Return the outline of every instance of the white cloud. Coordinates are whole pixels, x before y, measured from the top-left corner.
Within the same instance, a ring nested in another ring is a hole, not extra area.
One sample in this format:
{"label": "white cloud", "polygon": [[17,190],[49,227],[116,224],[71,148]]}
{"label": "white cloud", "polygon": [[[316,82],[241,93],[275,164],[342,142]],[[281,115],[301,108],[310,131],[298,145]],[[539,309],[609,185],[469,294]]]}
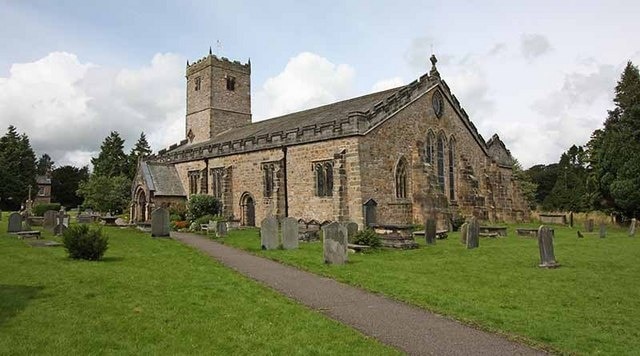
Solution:
{"label": "white cloud", "polygon": [[184,138],[184,58],[174,54],[156,54],[148,65],[138,69],[113,69],[82,62],[74,54],[63,52],[54,52],[34,62],[12,65],[8,78],[0,78],[0,126],[16,125],[19,132],[26,132],[37,155],[48,153],[58,165],[71,164],[78,166],[88,164],[91,156],[97,153],[103,139],[112,131],[118,131],[128,146],[132,146],[142,130],[146,133],[154,151]]}
{"label": "white cloud", "polygon": [[384,79],[377,82],[372,86],[372,91],[375,92],[383,91],[389,89],[395,88],[403,85],[404,81],[399,77],[394,77],[392,78]]}
{"label": "white cloud", "polygon": [[272,117],[341,100],[353,94],[355,71],[352,67],[346,64],[334,64],[327,59],[316,54],[308,52],[303,52],[290,59],[283,71],[276,76],[267,79],[262,87],[256,94],[254,109],[254,117],[258,120]]}
{"label": "white cloud", "polygon": [[539,34],[523,34],[521,37],[521,48],[522,54],[527,60],[532,60],[548,52],[552,49],[548,39],[544,36]]}

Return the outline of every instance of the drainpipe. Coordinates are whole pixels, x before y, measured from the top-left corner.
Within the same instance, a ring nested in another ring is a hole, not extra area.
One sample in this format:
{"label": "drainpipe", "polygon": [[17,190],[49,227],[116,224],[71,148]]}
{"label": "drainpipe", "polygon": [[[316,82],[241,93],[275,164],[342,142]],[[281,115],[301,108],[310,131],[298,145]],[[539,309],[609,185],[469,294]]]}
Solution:
{"label": "drainpipe", "polygon": [[282,148],[283,154],[283,166],[284,194],[284,205],[285,203],[284,209],[285,217],[289,217],[288,210],[288,192],[287,171],[287,148],[286,146]]}

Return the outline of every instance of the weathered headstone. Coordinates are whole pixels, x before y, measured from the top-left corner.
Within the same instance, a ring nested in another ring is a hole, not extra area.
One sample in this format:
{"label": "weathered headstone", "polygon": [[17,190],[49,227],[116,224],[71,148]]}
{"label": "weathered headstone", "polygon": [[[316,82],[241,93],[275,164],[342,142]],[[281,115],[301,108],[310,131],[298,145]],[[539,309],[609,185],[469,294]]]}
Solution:
{"label": "weathered headstone", "polygon": [[44,213],[43,228],[48,229],[46,230],[52,231],[53,229],[56,225],[56,220],[58,212],[54,210],[49,210]]}
{"label": "weathered headstone", "polygon": [[550,228],[543,225],[538,228],[538,242],[541,262],[539,267],[546,268],[552,268],[559,267],[555,259],[553,244],[553,234]]}
{"label": "weathered headstone", "polygon": [[635,236],[636,226],[636,218],[632,218],[630,227],[629,232],[629,236],[633,237]]}
{"label": "weathered headstone", "polygon": [[348,234],[348,240],[351,241],[358,232],[358,227],[357,223],[353,222],[348,222],[344,224],[347,230]]}
{"label": "weathered headstone", "polygon": [[462,224],[460,228],[460,242],[465,245],[467,241],[468,227],[469,224],[466,222]]}
{"label": "weathered headstone", "polygon": [[479,224],[476,217],[472,217],[469,222],[467,231],[466,244],[467,249],[473,249],[479,247]]}
{"label": "weathered headstone", "polygon": [[599,237],[601,238],[605,238],[606,236],[606,224],[602,223],[599,226]]}
{"label": "weathered headstone", "polygon": [[154,210],[151,214],[151,237],[163,237],[170,236],[170,215],[168,210],[162,207]]}
{"label": "weathered headstone", "polygon": [[14,212],[9,215],[8,228],[7,232],[8,231],[9,233],[22,231],[22,218],[21,214]]}
{"label": "weathered headstone", "polygon": [[347,262],[348,256],[347,252],[348,234],[346,227],[336,222],[334,222],[322,227],[323,233],[323,243],[324,261],[328,264],[343,264]]}
{"label": "weathered headstone", "polygon": [[593,232],[594,228],[594,220],[592,219],[587,219],[585,222],[585,230],[588,232]]}
{"label": "weathered headstone", "polygon": [[226,237],[227,235],[227,225],[225,221],[218,221],[215,229],[217,237]]}
{"label": "weathered headstone", "polygon": [[66,230],[68,227],[68,219],[66,225],[65,222],[65,217],[69,218],[67,217],[69,216],[65,214],[64,206],[57,212],[56,219],[56,223],[53,232],[56,235],[62,235]]}
{"label": "weathered headstone", "polygon": [[283,218],[282,225],[282,244],[284,249],[298,249],[298,223],[297,219],[291,217]]}
{"label": "weathered headstone", "polygon": [[436,242],[436,221],[431,218],[427,218],[425,222],[425,234],[426,244],[430,245],[434,245]]}
{"label": "weathered headstone", "polygon": [[270,250],[277,249],[279,244],[278,237],[278,222],[276,218],[272,216],[270,216],[261,221],[261,229],[260,233],[261,239],[261,248],[264,250]]}
{"label": "weathered headstone", "polygon": [[573,212],[570,212],[569,219],[570,227],[572,227],[573,229],[574,223],[574,217]]}

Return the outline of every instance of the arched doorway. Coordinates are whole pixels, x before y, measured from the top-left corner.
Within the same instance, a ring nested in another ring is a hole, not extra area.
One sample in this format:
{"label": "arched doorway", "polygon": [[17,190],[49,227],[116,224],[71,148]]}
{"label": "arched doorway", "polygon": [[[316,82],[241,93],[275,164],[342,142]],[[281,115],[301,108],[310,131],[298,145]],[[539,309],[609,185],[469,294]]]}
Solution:
{"label": "arched doorway", "polygon": [[135,212],[134,217],[135,221],[139,222],[143,222],[147,220],[147,200],[145,190],[140,188],[136,194],[135,207],[134,205]]}
{"label": "arched doorway", "polygon": [[244,226],[255,226],[255,202],[253,198],[250,193],[246,192],[242,195],[240,203],[242,215],[241,220],[241,224]]}

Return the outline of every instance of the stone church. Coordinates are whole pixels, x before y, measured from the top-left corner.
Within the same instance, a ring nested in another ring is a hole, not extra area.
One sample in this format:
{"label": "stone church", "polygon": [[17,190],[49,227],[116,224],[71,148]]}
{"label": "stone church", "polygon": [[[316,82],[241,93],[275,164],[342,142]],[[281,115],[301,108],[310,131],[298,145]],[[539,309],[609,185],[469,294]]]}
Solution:
{"label": "stone church", "polygon": [[529,211],[512,171],[513,158],[497,134],[488,141],[484,140],[436,68],[436,57],[431,56],[431,70],[407,85],[257,122],[252,122],[251,103],[251,65],[218,57],[211,54],[186,67],[187,93],[185,139],[140,162],[132,188],[131,221],[148,221],[153,208],[185,203],[191,194],[208,194],[217,198],[223,203],[223,214],[245,226],[255,226],[267,216],[292,217],[306,221],[354,221],[362,227],[374,224],[406,225],[423,222],[426,216],[437,217],[440,229],[449,226],[452,218],[474,216],[491,221],[508,221],[528,219]]}

